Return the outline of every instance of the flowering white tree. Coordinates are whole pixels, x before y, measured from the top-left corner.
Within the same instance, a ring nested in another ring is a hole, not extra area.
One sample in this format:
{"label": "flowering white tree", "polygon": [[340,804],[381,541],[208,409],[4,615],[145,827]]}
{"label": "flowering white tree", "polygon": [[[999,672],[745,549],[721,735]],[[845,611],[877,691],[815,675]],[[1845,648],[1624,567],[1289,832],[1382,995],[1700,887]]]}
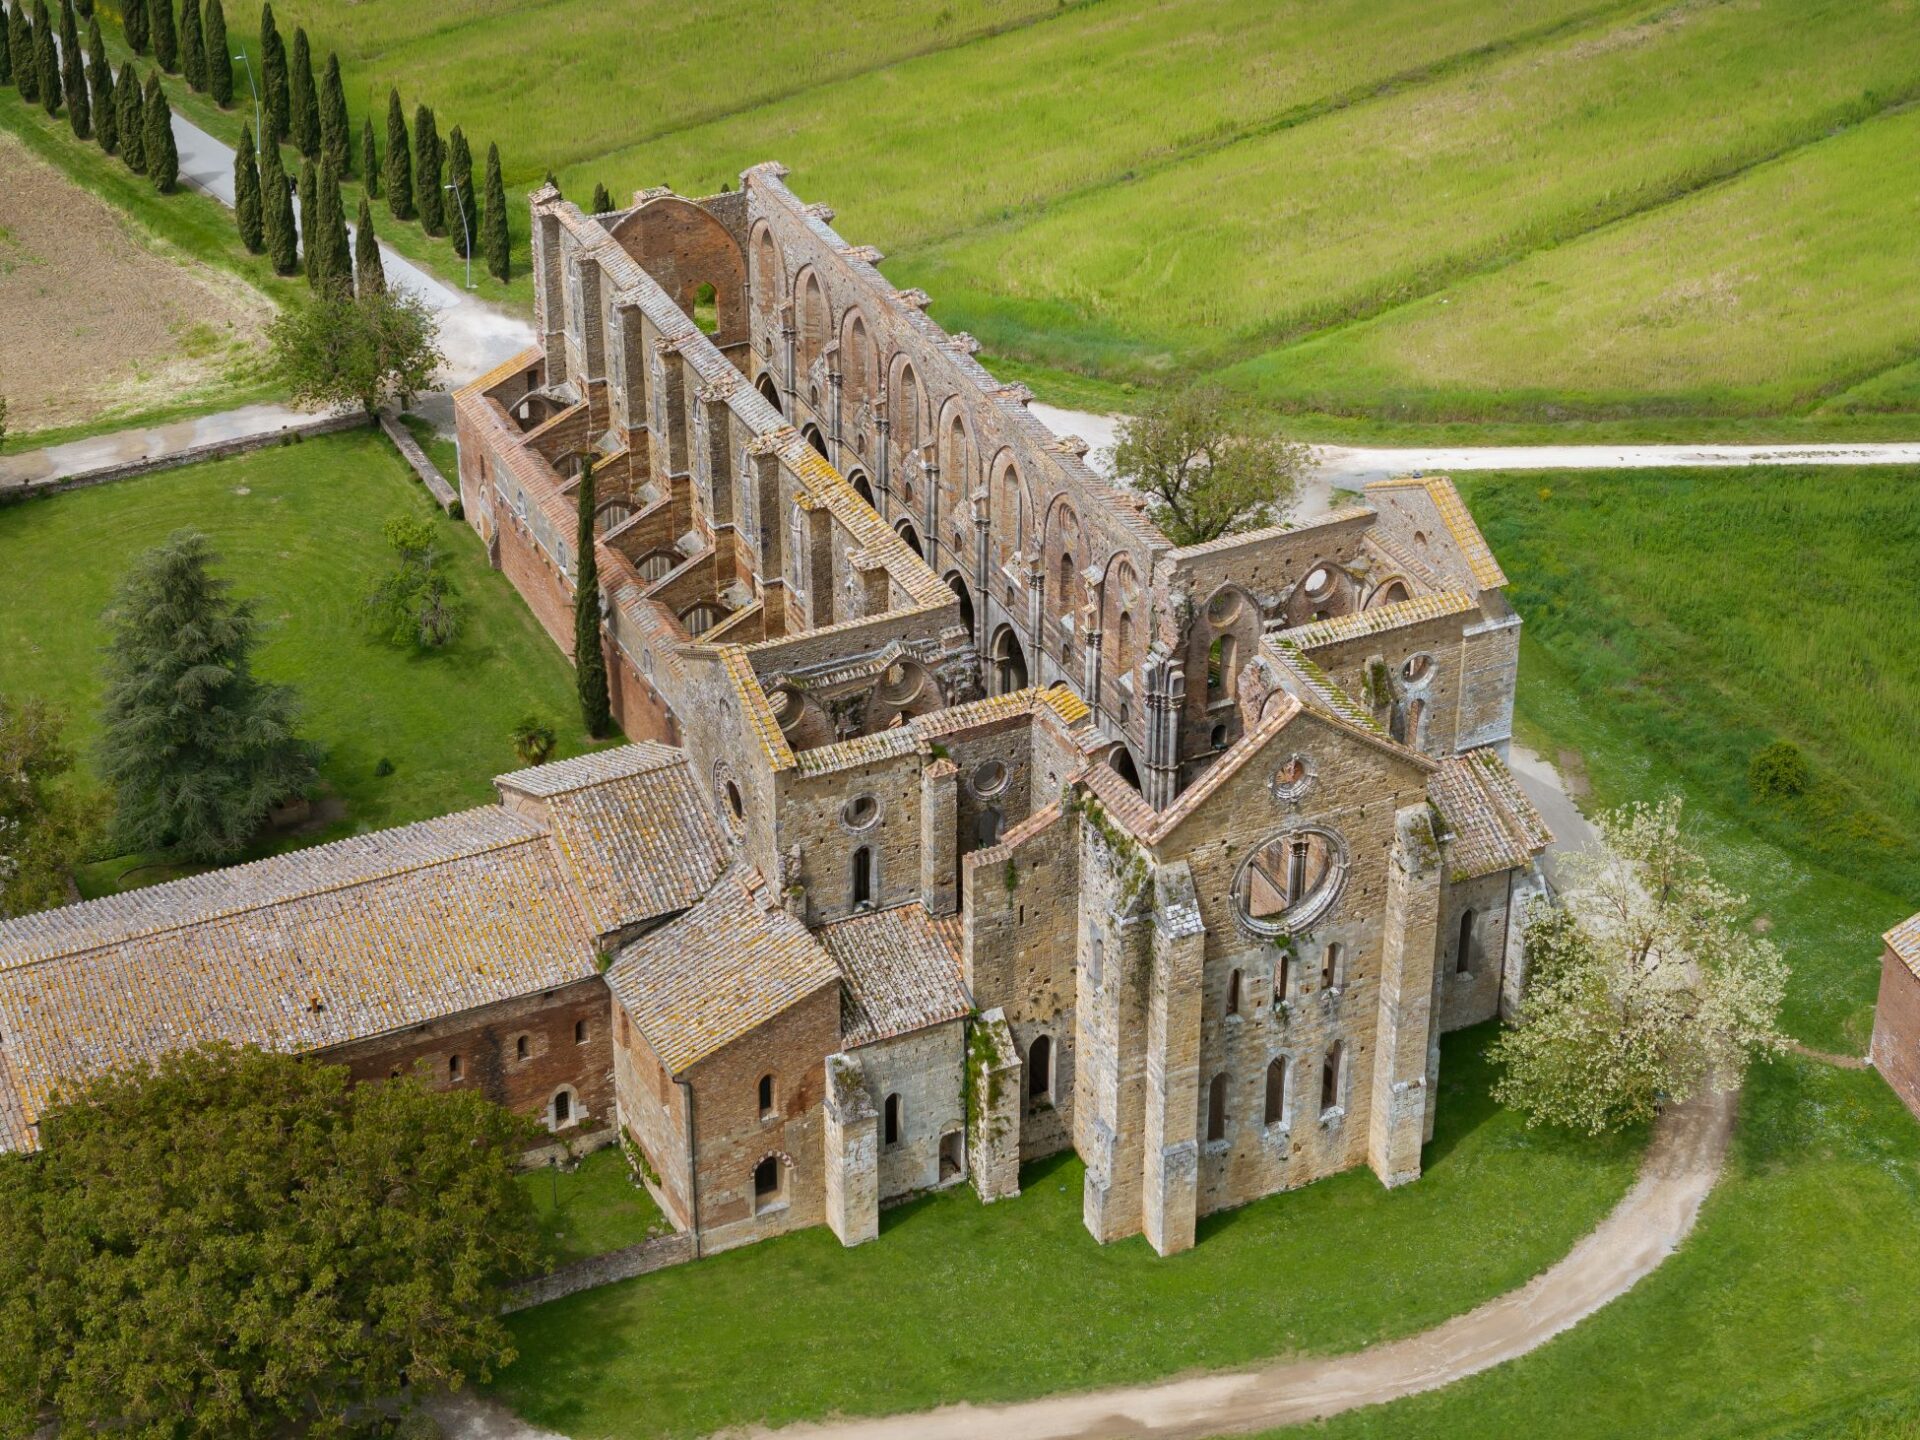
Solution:
{"label": "flowering white tree", "polygon": [[1545,1122],[1599,1133],[1652,1117],[1663,1100],[1682,1101],[1707,1084],[1723,1090],[1737,1085],[1749,1058],[1781,1052],[1788,1042],[1776,1023],[1788,973],[1778,948],[1744,922],[1747,900],[1718,884],[1682,830],[1682,800],[1676,794],[1654,805],[1637,803],[1599,818],[1600,844],[1568,859],[1561,905],[1537,901],[1530,913],[1527,946],[1530,979],[1517,1026],[1503,1033],[1493,1051],[1503,1070],[1495,1097],[1525,1114],[1530,1125]]}

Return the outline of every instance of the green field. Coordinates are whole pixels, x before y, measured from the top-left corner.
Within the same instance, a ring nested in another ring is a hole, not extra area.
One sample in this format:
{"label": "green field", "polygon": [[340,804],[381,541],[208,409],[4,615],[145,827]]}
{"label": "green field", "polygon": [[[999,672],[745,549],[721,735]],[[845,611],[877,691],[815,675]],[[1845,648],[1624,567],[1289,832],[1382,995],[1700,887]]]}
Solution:
{"label": "green field", "polygon": [[[424,10],[400,0],[288,0],[276,10],[284,33],[306,24],[318,57],[340,50],[355,125],[369,105],[382,135],[386,89],[435,105],[441,127],[501,143],[522,248],[521,196],[550,168],[577,199],[602,182],[618,197],[655,183],[703,194],[762,158],[784,160],[800,195],[834,205],[843,234],[889,251],[888,274],[934,294],[937,315],[1050,397],[1123,401],[1126,393],[1082,384],[1219,372],[1324,435],[1396,421],[1416,425],[1602,423],[1608,436],[1688,436],[1704,420],[1737,437],[1886,434],[1867,419],[1920,413],[1911,233],[1915,200],[1896,169],[1915,122],[1901,108],[1920,94],[1920,39],[1901,0],[1277,0],[914,0],[898,7],[799,0],[766,14],[735,0],[700,6],[474,0]],[[449,268],[449,246],[381,219],[385,238]],[[248,111],[185,97],[183,109],[230,136]],[[526,304],[523,247],[516,281],[484,293]]]}
{"label": "green field", "polygon": [[1437,1131],[1421,1182],[1388,1192],[1363,1168],[1202,1221],[1194,1250],[1162,1260],[1139,1238],[1101,1247],[1083,1229],[1081,1163],[1067,1155],[1026,1168],[1020,1197],[984,1207],[966,1186],[886,1210],[878,1242],[847,1250],[822,1226],[569,1298],[513,1317],[519,1360],[501,1377],[502,1396],[535,1423],[582,1437],[692,1436],[735,1424],[919,1408],[950,1400],[996,1401],[1253,1361],[1282,1353],[1333,1353],[1420,1328],[1519,1284],[1556,1259],[1626,1191],[1641,1137],[1589,1141],[1531,1131],[1488,1099],[1487,1027],[1447,1037]]}
{"label": "green field", "polygon": [[[255,668],[263,677],[296,685],[305,711],[304,732],[327,749],[321,775],[345,813],[304,842],[416,820],[492,800],[491,776],[519,766],[509,736],[515,721],[531,710],[549,717],[561,734],[557,758],[583,749],[570,667],[502,575],[488,568],[480,541],[468,527],[443,517],[435,520],[470,608],[463,635],[443,652],[421,654],[368,637],[360,621],[360,598],[390,556],[379,530],[396,512],[440,516],[417,481],[378,431],[356,431],[51,498],[0,506],[0,567],[9,577],[9,603],[0,609],[0,692],[42,696],[66,709],[73,743],[87,750],[98,734],[103,634],[98,618],[132,559],[183,526],[208,533],[239,596],[253,597],[268,632]],[[393,763],[390,776],[375,773],[382,758]]]}
{"label": "green field", "polygon": [[609,1146],[582,1158],[571,1171],[541,1166],[518,1177],[533,1203],[550,1263],[556,1267],[670,1233],[671,1227],[646,1189],[635,1183],[627,1161],[619,1146]]}

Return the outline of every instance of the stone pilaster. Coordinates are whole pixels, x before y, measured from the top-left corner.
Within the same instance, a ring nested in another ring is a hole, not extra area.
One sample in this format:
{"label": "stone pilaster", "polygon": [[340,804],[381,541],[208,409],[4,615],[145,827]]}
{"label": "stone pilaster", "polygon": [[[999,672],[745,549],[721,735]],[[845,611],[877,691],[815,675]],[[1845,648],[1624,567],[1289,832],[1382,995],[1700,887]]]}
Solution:
{"label": "stone pilaster", "polygon": [[1388,863],[1371,1104],[1368,1120],[1368,1161],[1383,1184],[1391,1187],[1418,1178],[1426,1124],[1430,1052],[1435,1024],[1433,996],[1441,853],[1426,805],[1403,809],[1397,817],[1396,838]]}
{"label": "stone pilaster", "polygon": [[970,1026],[966,1067],[968,1131],[971,1182],[984,1203],[1019,1194],[1019,1173],[1023,1064],[1003,1010],[996,1008],[977,1017]]}
{"label": "stone pilaster", "polygon": [[1197,1205],[1199,1060],[1205,931],[1190,872],[1183,861],[1155,870],[1153,969],[1147,1001],[1143,1211],[1141,1224],[1147,1241],[1163,1256],[1185,1251],[1194,1245]]}
{"label": "stone pilaster", "polygon": [[827,1056],[824,1113],[825,1207],[827,1223],[844,1246],[850,1247],[878,1237],[878,1120],[858,1061],[845,1053]]}
{"label": "stone pilaster", "polygon": [[1142,792],[1148,804],[1157,810],[1167,808],[1178,794],[1180,720],[1185,701],[1184,667],[1182,662],[1157,650],[1147,656],[1142,668],[1146,691],[1144,699],[1145,755],[1141,769]]}
{"label": "stone pilaster", "polygon": [[948,915],[958,908],[957,873],[957,822],[958,770],[952,759],[938,758],[922,768],[921,890],[924,907],[930,915]]}

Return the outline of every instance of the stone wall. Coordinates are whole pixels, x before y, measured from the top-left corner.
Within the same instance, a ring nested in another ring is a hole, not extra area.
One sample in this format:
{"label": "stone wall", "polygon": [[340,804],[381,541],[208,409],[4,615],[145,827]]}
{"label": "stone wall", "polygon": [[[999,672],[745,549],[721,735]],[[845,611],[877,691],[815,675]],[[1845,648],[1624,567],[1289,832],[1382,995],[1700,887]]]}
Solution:
{"label": "stone wall", "polygon": [[[965,1178],[964,1133],[966,1118],[964,1099],[965,1023],[959,1020],[860,1047],[855,1054],[871,1106],[878,1119],[878,1198],[882,1202]],[[888,1141],[888,1098],[897,1099],[898,1129],[894,1139]],[[957,1163],[952,1173],[942,1173],[942,1144]]]}
{"label": "stone wall", "polygon": [[695,1237],[687,1232],[658,1237],[583,1260],[516,1287],[502,1307],[502,1313],[510,1314],[544,1304],[590,1289],[643,1275],[696,1259],[698,1254]]}
{"label": "stone wall", "polygon": [[678,1229],[691,1229],[695,1223],[690,1096],[685,1087],[675,1083],[617,999],[612,1006],[617,1034],[613,1050],[614,1079],[620,1122],[650,1166],[649,1185],[664,1213]]}
{"label": "stone wall", "polygon": [[[1436,982],[1438,1029],[1446,1033],[1491,1019],[1500,1013],[1510,935],[1512,872],[1502,871],[1489,875],[1444,883],[1436,929]],[[1471,935],[1463,965],[1461,950],[1462,938]],[[1462,925],[1470,911],[1472,920]]]}

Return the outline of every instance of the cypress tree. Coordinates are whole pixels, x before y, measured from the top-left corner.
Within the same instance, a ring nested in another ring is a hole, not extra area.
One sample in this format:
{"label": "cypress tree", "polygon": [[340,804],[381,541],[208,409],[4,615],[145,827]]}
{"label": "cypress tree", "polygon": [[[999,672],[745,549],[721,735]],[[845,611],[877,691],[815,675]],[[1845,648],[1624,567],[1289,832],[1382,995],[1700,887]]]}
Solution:
{"label": "cypress tree", "polygon": [[235,154],[235,211],[237,227],[246,249],[251,253],[261,253],[265,246],[265,237],[260,173],[256,162],[251,125],[243,123],[241,140]]}
{"label": "cypress tree", "polygon": [[180,20],[180,45],[183,76],[192,90],[203,92],[207,89],[207,59],[204,46],[199,0],[182,0]]}
{"label": "cypress tree", "polygon": [[149,77],[146,99],[146,132],[144,136],[147,174],[161,193],[171,193],[176,187],[178,175],[178,157],[172,130],[172,113],[159,74],[153,71]]}
{"label": "cypress tree", "polygon": [[115,87],[116,127],[121,159],[136,174],[145,174],[145,112],[142,91],[133,61],[129,59],[124,63]]}
{"label": "cypress tree", "polygon": [[371,206],[368,197],[363,193],[360,199],[354,238],[354,278],[358,295],[363,299],[371,295],[386,292],[386,283],[378,242],[373,226]]}
{"label": "cypress tree", "polygon": [[61,51],[62,86],[71,128],[76,137],[82,139],[90,138],[92,131],[90,102],[87,88],[84,62],[72,0],[62,0],[60,45]]}
{"label": "cypress tree", "polygon": [[381,175],[371,118],[363,117],[360,147],[361,153],[360,160],[363,185],[366,195],[378,197],[381,193]]}
{"label": "cypress tree", "polygon": [[488,271],[503,282],[509,278],[510,244],[504,190],[497,144],[490,144],[487,159],[484,204],[480,239]]}
{"label": "cypress tree", "polygon": [[232,54],[221,0],[207,0],[203,18],[203,44],[208,94],[224,109],[232,103],[233,95]]}
{"label": "cypress tree", "polygon": [[411,220],[415,214],[412,196],[412,168],[405,122],[397,90],[390,90],[387,130],[387,153],[384,166],[384,185],[389,212],[397,220]]}
{"label": "cypress tree", "polygon": [[337,55],[329,52],[319,93],[318,125],[322,158],[333,165],[337,173],[344,178],[351,173],[351,141],[348,115]]}
{"label": "cypress tree", "polygon": [[455,187],[450,196],[446,223],[455,253],[463,258],[470,257],[478,217],[474,202],[471,153],[461,127],[455,126],[449,135],[447,180]]}
{"label": "cypress tree", "polygon": [[606,734],[611,722],[606,666],[601,643],[600,595],[597,580],[597,559],[594,537],[595,487],[591,456],[584,465],[579,484],[575,608],[575,648],[576,680],[583,722],[589,734],[596,737]]}
{"label": "cypress tree", "polygon": [[612,200],[604,184],[596,183],[592,198],[592,205],[591,214],[602,214],[611,211],[614,207]]}
{"label": "cypress tree", "polygon": [[54,25],[45,0],[37,0],[34,22],[34,46],[36,85],[39,99],[49,115],[57,114],[62,101],[63,87],[58,47]]}
{"label": "cypress tree", "polygon": [[38,99],[38,67],[36,38],[25,0],[14,0],[8,15],[9,48],[15,85],[23,101],[31,102]]}
{"label": "cypress tree", "polygon": [[299,268],[299,262],[293,203],[287,177],[284,172],[278,145],[267,143],[261,153],[261,183],[264,237],[276,274],[293,275]]}
{"label": "cypress tree", "polygon": [[146,54],[150,47],[150,36],[146,0],[124,0],[122,11],[123,32],[128,46],[137,54]]}
{"label": "cypress tree", "polygon": [[117,109],[115,101],[113,74],[100,31],[97,14],[90,19],[87,46],[91,110],[95,134],[103,151],[109,154],[115,153],[118,145]]}
{"label": "cypress tree", "polygon": [[414,154],[415,172],[414,199],[423,230],[430,235],[444,234],[444,209],[441,182],[443,155],[434,115],[428,107],[421,105],[416,108],[414,131]]}
{"label": "cypress tree", "polygon": [[[6,11],[6,27],[0,30],[0,84],[13,84],[13,77],[19,74],[19,66],[12,62],[21,45],[21,35],[26,32],[21,29],[26,17],[19,12],[19,0],[13,0],[13,4]],[[27,43],[27,56],[33,59],[33,43],[30,39]],[[33,100],[33,95],[23,93],[20,100]]]}
{"label": "cypress tree", "polygon": [[261,32],[261,84],[264,119],[268,143],[284,141],[289,135],[291,110],[285,46],[277,29],[270,2],[262,7]]}
{"label": "cypress tree", "polygon": [[176,73],[179,67],[179,45],[173,10],[173,0],[148,0],[148,13],[155,61],[168,73]]}
{"label": "cypress tree", "polygon": [[319,147],[319,121],[316,90],[309,41],[303,28],[296,28],[289,74],[291,138],[302,155],[309,158],[317,158]]}
{"label": "cypress tree", "polygon": [[310,158],[303,163],[300,173],[297,194],[298,230],[306,277],[310,287],[316,286],[322,247],[318,242],[323,217],[316,202],[319,185],[315,162]]}
{"label": "cypress tree", "polygon": [[354,288],[352,256],[345,223],[339,176],[330,163],[323,161],[315,203],[317,222],[314,228],[318,252],[315,268],[317,291],[323,295],[352,297]]}

